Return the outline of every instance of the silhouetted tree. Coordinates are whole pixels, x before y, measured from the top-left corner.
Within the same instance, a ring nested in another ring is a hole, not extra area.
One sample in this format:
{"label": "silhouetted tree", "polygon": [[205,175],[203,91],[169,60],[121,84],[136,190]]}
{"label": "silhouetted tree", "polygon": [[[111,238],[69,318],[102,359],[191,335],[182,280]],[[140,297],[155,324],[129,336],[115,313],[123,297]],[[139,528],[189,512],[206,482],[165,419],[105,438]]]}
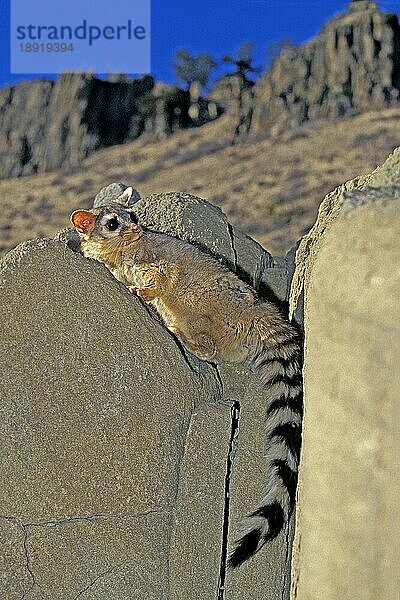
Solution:
{"label": "silhouetted tree", "polygon": [[191,56],[187,50],[183,49],[176,52],[176,58],[173,65],[177,78],[186,84],[188,92],[193,84],[198,84],[200,88],[204,87],[208,82],[211,70],[216,67],[216,63],[212,57],[208,54],[200,54],[196,56]]}
{"label": "silhouetted tree", "polygon": [[252,72],[256,72],[259,70],[253,66],[253,57],[254,45],[250,42],[245,42],[239,47],[235,56],[230,55],[226,55],[222,58],[224,62],[230,63],[236,66],[236,74],[240,75],[244,80],[248,79],[248,74]]}
{"label": "silhouetted tree", "polygon": [[230,55],[224,55],[223,61],[231,64],[236,67],[235,72],[229,75],[237,80],[237,93],[236,100],[237,122],[234,135],[233,144],[239,138],[245,136],[249,132],[253,113],[253,89],[254,82],[249,77],[249,73],[255,73],[260,70],[253,65],[253,56],[254,44],[247,42],[241,45],[234,56]]}

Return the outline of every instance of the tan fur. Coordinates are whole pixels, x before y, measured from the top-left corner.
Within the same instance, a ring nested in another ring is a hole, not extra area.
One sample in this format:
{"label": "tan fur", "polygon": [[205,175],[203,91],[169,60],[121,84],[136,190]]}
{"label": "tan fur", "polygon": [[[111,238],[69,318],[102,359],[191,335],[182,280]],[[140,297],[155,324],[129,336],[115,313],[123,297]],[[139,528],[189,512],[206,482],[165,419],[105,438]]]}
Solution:
{"label": "tan fur", "polygon": [[191,351],[202,359],[232,362],[243,362],[256,339],[268,339],[272,342],[280,342],[287,338],[291,328],[283,319],[273,304],[260,301],[253,289],[216,261],[186,242],[160,233],[145,232],[139,240],[132,242],[124,239],[101,243],[90,238],[82,241],[83,253],[104,263],[112,272],[116,278],[126,285],[138,288],[138,295],[143,297],[150,291],[154,298],[150,303],[157,311],[167,326]]}

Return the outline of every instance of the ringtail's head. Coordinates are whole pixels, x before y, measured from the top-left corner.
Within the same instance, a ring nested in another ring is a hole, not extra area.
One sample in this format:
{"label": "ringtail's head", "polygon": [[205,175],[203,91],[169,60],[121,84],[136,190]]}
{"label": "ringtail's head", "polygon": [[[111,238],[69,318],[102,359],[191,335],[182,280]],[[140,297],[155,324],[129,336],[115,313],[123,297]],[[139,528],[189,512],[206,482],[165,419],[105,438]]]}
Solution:
{"label": "ringtail's head", "polygon": [[113,245],[113,243],[130,243],[139,240],[143,234],[143,229],[138,222],[138,218],[133,209],[129,206],[129,202],[132,192],[132,188],[127,188],[120,197],[110,204],[91,210],[77,210],[72,213],[70,219],[73,225],[79,233],[82,241],[87,242],[91,241],[93,242]]}

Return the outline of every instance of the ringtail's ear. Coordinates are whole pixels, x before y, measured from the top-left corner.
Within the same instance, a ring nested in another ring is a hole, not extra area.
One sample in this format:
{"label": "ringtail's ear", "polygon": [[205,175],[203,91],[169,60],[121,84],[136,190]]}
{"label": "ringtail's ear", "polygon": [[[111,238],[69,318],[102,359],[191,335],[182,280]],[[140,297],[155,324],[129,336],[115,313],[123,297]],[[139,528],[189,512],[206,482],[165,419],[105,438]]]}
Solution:
{"label": "ringtail's ear", "polygon": [[121,204],[125,204],[128,205],[131,199],[133,192],[133,187],[129,187],[124,190],[124,191],[115,201]]}
{"label": "ringtail's ear", "polygon": [[96,215],[90,211],[84,210],[77,210],[72,213],[70,218],[71,222],[78,232],[90,235],[94,228],[96,220]]}

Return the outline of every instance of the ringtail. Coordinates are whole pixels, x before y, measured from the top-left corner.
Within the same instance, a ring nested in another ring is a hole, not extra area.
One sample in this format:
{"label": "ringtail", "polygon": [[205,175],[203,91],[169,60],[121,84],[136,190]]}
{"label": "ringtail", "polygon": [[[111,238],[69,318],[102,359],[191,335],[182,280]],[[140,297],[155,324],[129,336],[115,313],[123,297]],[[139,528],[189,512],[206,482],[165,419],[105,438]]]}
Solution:
{"label": "ringtail", "polygon": [[296,328],[286,321],[273,303],[261,300],[254,289],[241,280],[215,258],[201,251],[193,245],[169,235],[148,230],[139,224],[137,216],[129,204],[132,188],[127,188],[115,202],[92,210],[77,210],[71,216],[71,222],[79,233],[83,255],[104,263],[117,279],[154,308],[166,326],[184,345],[189,351],[205,361],[245,364],[258,375],[266,390],[268,401],[266,411],[267,457],[267,486],[265,495],[257,508],[241,522],[241,533],[230,554],[228,563],[229,567],[237,567],[254,554],[268,541],[276,537],[288,520],[294,507],[301,440],[302,400],[302,355],[300,337]]}

